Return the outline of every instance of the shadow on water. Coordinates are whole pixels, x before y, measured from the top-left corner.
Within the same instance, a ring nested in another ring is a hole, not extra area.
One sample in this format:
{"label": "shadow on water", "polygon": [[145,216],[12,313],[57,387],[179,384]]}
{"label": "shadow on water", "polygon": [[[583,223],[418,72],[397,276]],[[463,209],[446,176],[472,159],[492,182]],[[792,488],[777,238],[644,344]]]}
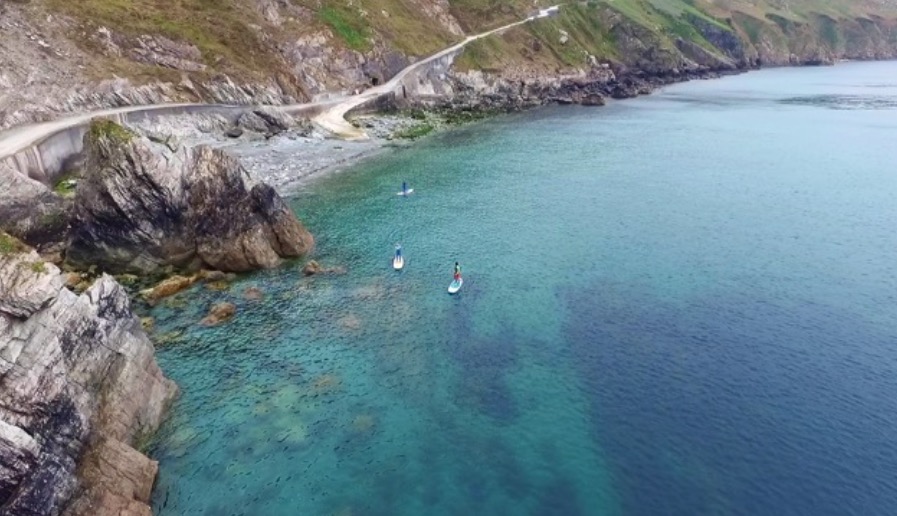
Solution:
{"label": "shadow on water", "polygon": [[817,107],[822,107],[837,110],[874,110],[897,109],[897,97],[891,96],[853,95],[820,94],[822,95],[817,95],[790,97],[779,101],[783,104]]}
{"label": "shadow on water", "polygon": [[472,285],[464,284],[468,289],[454,299],[458,304],[455,314],[450,322],[452,330],[451,337],[447,342],[446,354],[456,363],[459,376],[455,390],[456,401],[459,405],[474,407],[479,412],[503,423],[510,423],[517,417],[519,410],[505,376],[516,365],[518,356],[517,343],[523,338],[508,324],[500,324],[500,330],[488,336],[474,330],[473,323],[477,310],[477,302],[487,290],[485,284],[471,281]]}
{"label": "shadow on water", "polygon": [[564,293],[570,312],[565,331],[586,390],[591,395],[591,417],[596,441],[606,450],[626,514],[775,514],[780,507],[802,508],[802,514],[833,515],[850,514],[858,507],[867,507],[869,515],[890,513],[897,504],[897,492],[891,488],[897,466],[897,454],[883,454],[897,411],[897,402],[887,395],[897,384],[873,349],[886,349],[895,337],[863,321],[822,306],[758,301],[747,292],[710,292],[681,306],[662,301],[652,292],[628,286],[603,283]]}

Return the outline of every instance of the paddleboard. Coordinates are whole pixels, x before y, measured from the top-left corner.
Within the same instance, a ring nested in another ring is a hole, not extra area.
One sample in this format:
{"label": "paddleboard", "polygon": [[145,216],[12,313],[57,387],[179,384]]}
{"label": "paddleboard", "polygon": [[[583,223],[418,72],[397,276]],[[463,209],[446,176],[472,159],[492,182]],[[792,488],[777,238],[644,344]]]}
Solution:
{"label": "paddleboard", "polygon": [[398,194],[396,195],[409,195],[413,193],[414,191],[414,189],[412,188],[410,189],[409,189],[405,192],[400,191],[396,193]]}
{"label": "paddleboard", "polygon": [[404,265],[404,258],[400,256],[396,256],[398,257],[394,257],[393,264],[394,269],[398,271],[399,270],[403,269]]}
{"label": "paddleboard", "polygon": [[457,293],[461,288],[463,284],[463,278],[462,278],[455,281],[452,281],[448,288],[448,293],[451,294]]}

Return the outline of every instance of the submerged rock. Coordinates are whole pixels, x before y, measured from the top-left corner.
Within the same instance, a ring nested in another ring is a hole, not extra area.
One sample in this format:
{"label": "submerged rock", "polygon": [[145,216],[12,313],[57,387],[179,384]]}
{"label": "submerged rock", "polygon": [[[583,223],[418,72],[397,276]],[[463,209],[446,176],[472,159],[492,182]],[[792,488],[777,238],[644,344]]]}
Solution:
{"label": "submerged rock", "polygon": [[304,266],[302,271],[305,276],[309,276],[314,275],[320,273],[324,270],[315,260],[311,260]]}
{"label": "submerged rock", "polygon": [[370,433],[374,429],[376,422],[374,416],[367,414],[362,414],[355,417],[352,422],[352,430],[356,433],[361,434]]}
{"label": "submerged rock", "polygon": [[72,514],[149,514],[149,496],[158,465],[132,448],[133,444],[158,428],[165,410],[177,391],[174,383],[165,378],[155,362],[154,349],[130,308],[127,292],[108,275],[100,276],[88,290],[79,296],[65,288],[65,278],[53,264],[33,265],[41,260],[33,250],[0,252],[0,365],[0,511],[4,514],[45,515]]}
{"label": "submerged rock", "polygon": [[318,274],[328,274],[341,275],[347,272],[346,268],[341,266],[333,267],[324,267],[314,260],[312,260],[305,264],[302,270],[304,276],[310,276]]}
{"label": "submerged rock", "polygon": [[211,270],[204,270],[199,271],[198,276],[203,280],[212,282],[217,281],[224,281],[229,280],[227,273],[221,271]]}
{"label": "submerged rock", "polygon": [[222,292],[230,289],[231,285],[228,281],[220,280],[219,281],[207,282],[204,287],[208,290]]}
{"label": "submerged rock", "polygon": [[234,304],[225,302],[214,304],[209,313],[201,322],[202,325],[207,326],[214,326],[228,320],[234,316],[236,312],[236,307]]}
{"label": "submerged rock", "polygon": [[169,267],[193,271],[203,267],[236,272],[277,266],[281,258],[302,256],[313,247],[313,239],[277,193],[267,184],[253,182],[237,160],[224,152],[204,146],[174,151],[132,133],[110,121],[93,122],[85,138],[88,165],[75,197],[66,261],[77,269],[94,264],[109,272],[157,273]]}
{"label": "submerged rock", "polygon": [[244,290],[243,297],[247,300],[251,300],[256,301],[260,300],[264,297],[264,293],[260,288],[256,287],[248,287]]}

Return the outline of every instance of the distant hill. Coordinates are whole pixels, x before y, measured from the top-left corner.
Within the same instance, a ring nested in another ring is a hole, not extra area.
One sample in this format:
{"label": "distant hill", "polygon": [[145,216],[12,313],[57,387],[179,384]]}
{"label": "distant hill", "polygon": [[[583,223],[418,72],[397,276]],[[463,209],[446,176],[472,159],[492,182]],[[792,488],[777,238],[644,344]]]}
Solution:
{"label": "distant hill", "polygon": [[[181,100],[277,103],[306,100],[322,94],[360,89],[387,79],[406,64],[477,32],[519,19],[550,2],[538,0],[6,0],[0,10],[0,128],[90,107]],[[558,15],[473,44],[457,63],[460,70],[479,69],[508,77],[559,73],[589,66],[596,61],[616,63],[631,69],[663,70],[696,64],[718,68],[769,65],[830,63],[840,58],[871,59],[897,56],[897,0],[591,0],[564,4]]]}

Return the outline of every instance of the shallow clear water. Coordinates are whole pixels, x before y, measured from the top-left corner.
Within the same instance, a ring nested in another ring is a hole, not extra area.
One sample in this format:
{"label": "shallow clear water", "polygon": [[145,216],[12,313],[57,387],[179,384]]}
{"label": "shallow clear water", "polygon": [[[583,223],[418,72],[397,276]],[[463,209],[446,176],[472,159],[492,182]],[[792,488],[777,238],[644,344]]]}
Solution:
{"label": "shallow clear water", "polygon": [[[662,93],[597,109],[551,107],[461,128],[313,182],[296,197],[293,207],[318,237],[318,261],[348,268],[345,275],[302,278],[296,264],[242,278],[226,293],[199,288],[156,309],[160,364],[183,392],[150,452],[162,465],[152,504],[157,514],[443,515],[468,514],[650,515],[749,514],[804,515],[897,514],[897,75],[897,63],[867,63],[826,68],[773,70],[671,87]],[[213,301],[235,302],[237,319],[218,328],[196,325]],[[458,297],[446,294],[454,260],[464,267],[465,285]],[[389,264],[395,241],[404,243],[407,270],[396,274]],[[244,300],[244,288],[261,287],[264,300]],[[416,190],[408,199],[394,195],[404,179]]]}

